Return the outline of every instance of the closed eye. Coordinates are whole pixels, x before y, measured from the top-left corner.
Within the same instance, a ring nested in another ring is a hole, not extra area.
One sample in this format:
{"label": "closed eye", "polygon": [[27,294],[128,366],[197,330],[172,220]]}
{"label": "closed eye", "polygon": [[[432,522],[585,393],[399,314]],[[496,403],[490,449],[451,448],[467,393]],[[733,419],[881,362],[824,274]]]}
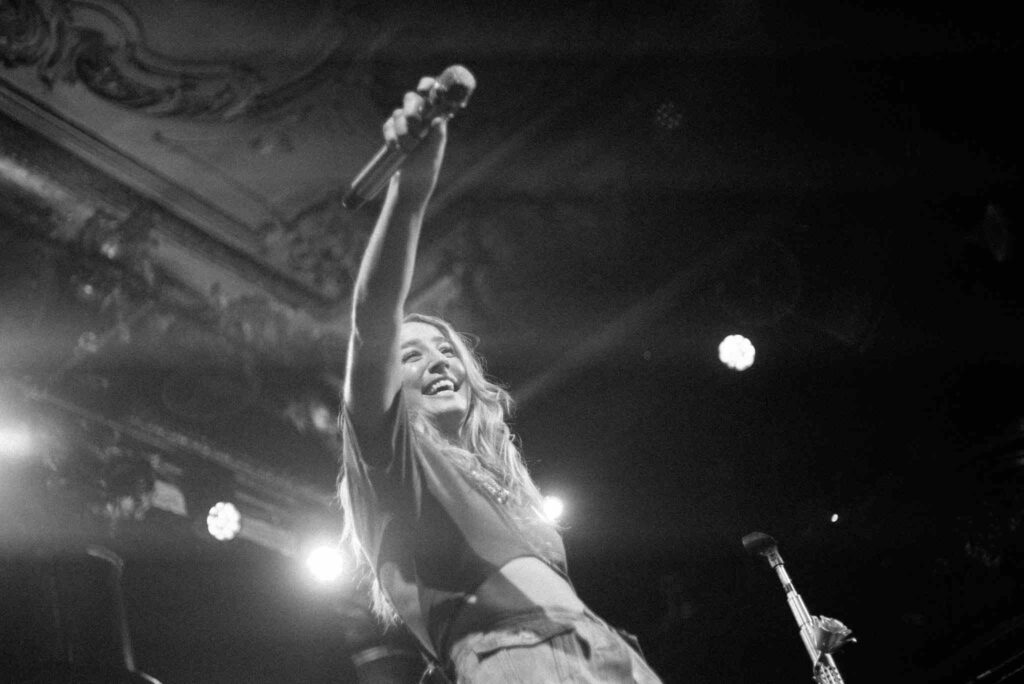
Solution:
{"label": "closed eye", "polygon": [[401,356],[401,362],[405,363],[416,360],[421,356],[420,352],[416,351],[409,351]]}

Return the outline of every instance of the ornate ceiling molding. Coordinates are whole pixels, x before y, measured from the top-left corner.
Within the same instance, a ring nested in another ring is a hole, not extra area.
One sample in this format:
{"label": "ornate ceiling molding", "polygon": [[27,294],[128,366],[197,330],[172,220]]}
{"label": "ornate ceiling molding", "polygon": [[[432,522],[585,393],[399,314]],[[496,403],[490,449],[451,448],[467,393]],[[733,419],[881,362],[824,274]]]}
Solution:
{"label": "ornate ceiling molding", "polygon": [[[298,96],[336,74],[330,67],[338,50],[355,31],[323,28],[315,38],[311,57],[297,73],[276,84],[258,67],[240,60],[207,60],[179,59],[149,48],[142,20],[129,3],[118,0],[10,0],[0,11],[0,57],[7,68],[35,66],[39,79],[51,87],[58,83],[80,83],[104,100],[134,111],[157,117],[173,117],[194,120],[228,120],[255,113],[262,114],[292,103]],[[331,27],[337,23],[335,3],[325,0],[320,13],[328,16]],[[358,28],[362,38],[378,33],[372,26],[362,25]]]}
{"label": "ornate ceiling molding", "polygon": [[81,83],[99,97],[124,107],[156,116],[229,119],[244,113],[262,87],[261,79],[249,66],[228,62],[191,63],[166,57],[147,49],[142,25],[131,9],[123,3],[110,0],[99,2],[59,2],[51,0],[13,0],[0,15],[0,46],[5,64],[9,66],[35,66],[41,80],[50,85],[60,82]]}
{"label": "ornate ceiling molding", "polygon": [[[364,215],[355,215],[341,206],[341,193],[336,193],[303,209],[297,216],[281,223],[261,225],[262,246],[272,264],[296,277],[331,301],[342,302],[348,297],[358,270],[359,262],[372,225]],[[339,230],[338,226],[347,224],[348,230]]]}
{"label": "ornate ceiling molding", "polygon": [[[301,360],[328,365],[343,356],[344,320],[335,321],[333,305],[310,296],[311,291],[218,244],[164,210],[112,182],[98,182],[87,167],[15,126],[7,126],[0,118],[0,145],[6,152],[0,156],[0,218],[4,218],[5,230],[0,230],[0,241],[49,243],[48,251],[64,249],[74,258],[57,259],[61,282],[70,279],[86,299],[102,302],[113,292],[120,292],[133,300],[125,315],[147,302],[160,302],[159,309],[202,318],[233,343],[235,349],[260,358],[272,358],[289,364]],[[103,338],[103,330],[116,331],[116,321],[107,321],[95,335]]]}
{"label": "ornate ceiling molding", "polygon": [[[350,85],[357,83],[372,94],[379,78],[369,57],[389,43],[388,33],[337,0],[310,0],[280,16],[256,18],[240,29],[247,17],[243,4],[183,3],[171,20],[151,5],[120,0],[12,0],[0,6],[0,60],[10,71],[12,89],[0,88],[0,109],[150,198],[224,245],[212,253],[236,252],[260,274],[255,280],[273,280],[290,304],[318,310],[344,302],[353,273],[352,254],[364,236],[360,217],[344,214],[330,196],[298,210],[280,211],[267,187],[251,190],[217,154],[230,154],[231,139],[241,136],[261,155],[292,152],[290,128],[319,126],[307,120],[313,107],[328,107],[342,126],[354,126],[345,117]],[[113,130],[144,132],[122,140],[106,138],[101,119],[70,117],[58,104],[69,96],[88,112],[92,96],[125,112]],[[213,152],[194,143],[175,143],[184,126],[203,126],[203,139],[227,141]],[[194,252],[200,241],[193,231],[174,230],[174,238],[163,241],[174,254]],[[278,31],[279,53],[253,50],[277,24],[289,26]],[[212,28],[201,38],[182,39],[180,48],[171,48],[176,31],[189,32],[205,21]],[[132,117],[160,118],[168,128],[144,135],[155,123]],[[324,97],[302,104],[318,88]],[[352,224],[351,236],[336,226]],[[179,166],[195,172],[183,176]],[[212,252],[200,248],[204,259]]]}

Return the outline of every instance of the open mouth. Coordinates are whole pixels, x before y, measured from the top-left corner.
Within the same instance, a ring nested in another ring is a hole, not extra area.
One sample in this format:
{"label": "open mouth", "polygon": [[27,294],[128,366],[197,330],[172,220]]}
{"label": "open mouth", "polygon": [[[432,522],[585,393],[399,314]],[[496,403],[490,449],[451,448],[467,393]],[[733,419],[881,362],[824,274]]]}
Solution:
{"label": "open mouth", "polygon": [[452,392],[456,391],[457,387],[456,383],[451,378],[442,378],[429,383],[423,390],[423,394],[431,396],[447,391]]}

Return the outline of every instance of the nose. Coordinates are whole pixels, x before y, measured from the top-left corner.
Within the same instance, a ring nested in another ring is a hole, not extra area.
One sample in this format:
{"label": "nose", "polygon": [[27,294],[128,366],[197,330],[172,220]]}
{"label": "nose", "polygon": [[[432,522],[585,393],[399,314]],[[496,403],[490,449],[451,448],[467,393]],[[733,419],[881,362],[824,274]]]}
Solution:
{"label": "nose", "polygon": [[428,370],[432,372],[440,372],[448,369],[450,365],[448,357],[439,352],[433,352],[428,364]]}

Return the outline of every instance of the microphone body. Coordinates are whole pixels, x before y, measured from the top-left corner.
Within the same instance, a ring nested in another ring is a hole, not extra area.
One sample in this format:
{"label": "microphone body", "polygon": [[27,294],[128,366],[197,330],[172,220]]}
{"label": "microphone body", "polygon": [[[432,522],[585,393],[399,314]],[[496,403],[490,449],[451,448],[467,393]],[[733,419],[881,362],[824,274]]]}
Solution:
{"label": "microphone body", "polygon": [[[835,619],[811,615],[786,570],[775,539],[768,535],[760,532],[753,532],[743,537],[742,544],[749,554],[762,556],[775,571],[784,589],[789,607],[797,623],[801,639],[812,662],[814,681],[818,684],[845,684],[831,654],[847,641],[852,642],[857,641],[850,636],[850,631]],[[829,639],[830,631],[827,627],[837,631],[833,638]]]}
{"label": "microphone body", "polygon": [[451,118],[466,105],[476,85],[474,76],[464,67],[454,64],[443,71],[427,94],[420,115],[424,124],[414,139],[403,148],[385,143],[351,182],[342,200],[343,208],[357,209],[380,193],[408,156],[429,132],[431,122],[438,117]]}

